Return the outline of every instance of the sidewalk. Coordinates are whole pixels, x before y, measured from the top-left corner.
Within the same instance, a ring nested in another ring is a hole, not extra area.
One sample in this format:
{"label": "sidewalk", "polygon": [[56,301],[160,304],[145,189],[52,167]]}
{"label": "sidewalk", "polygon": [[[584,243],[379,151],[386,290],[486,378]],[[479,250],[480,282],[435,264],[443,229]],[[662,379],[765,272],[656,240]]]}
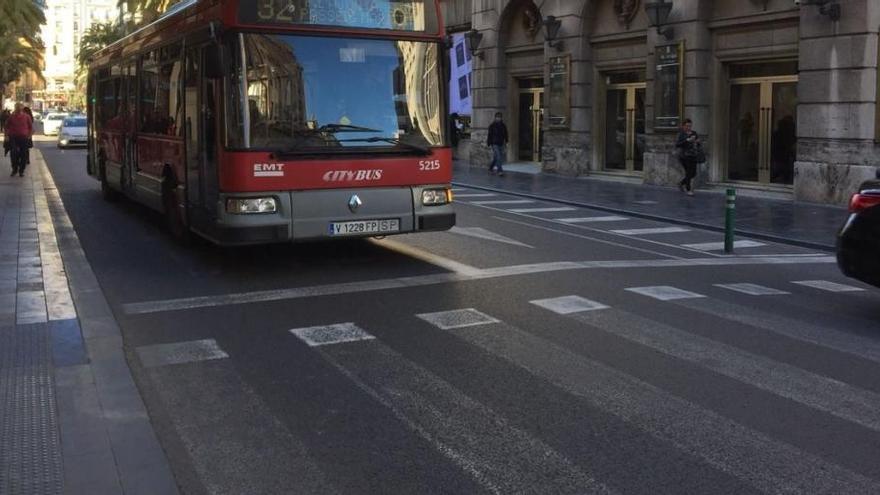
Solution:
{"label": "sidewalk", "polygon": [[[573,178],[542,173],[537,175],[525,173],[507,172],[504,177],[490,176],[484,168],[470,167],[468,162],[455,162],[453,180],[456,185],[476,188],[597,209],[604,211],[719,231],[723,231],[725,210],[725,190],[720,188],[696,191],[695,197],[688,197],[676,189],[593,178]],[[798,245],[813,249],[834,250],[836,234],[847,217],[846,208],[743,195],[739,194],[736,203],[736,232],[741,235],[767,240]]]}
{"label": "sidewalk", "polygon": [[0,356],[0,494],[173,494],[177,492],[173,477],[123,355],[122,335],[89,265],[40,152],[34,148],[25,178],[9,177],[9,158],[0,158]]}

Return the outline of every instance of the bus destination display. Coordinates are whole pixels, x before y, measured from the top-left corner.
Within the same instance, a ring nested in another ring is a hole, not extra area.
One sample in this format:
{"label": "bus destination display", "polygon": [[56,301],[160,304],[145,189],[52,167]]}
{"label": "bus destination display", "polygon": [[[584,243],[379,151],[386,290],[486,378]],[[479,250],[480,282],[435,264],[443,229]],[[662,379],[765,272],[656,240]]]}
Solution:
{"label": "bus destination display", "polygon": [[281,25],[300,24],[409,31],[426,31],[426,17],[433,14],[426,11],[425,2],[418,0],[401,0],[397,1],[381,0],[257,0],[255,1],[241,1],[239,5],[239,18],[241,22],[253,24],[272,24]]}

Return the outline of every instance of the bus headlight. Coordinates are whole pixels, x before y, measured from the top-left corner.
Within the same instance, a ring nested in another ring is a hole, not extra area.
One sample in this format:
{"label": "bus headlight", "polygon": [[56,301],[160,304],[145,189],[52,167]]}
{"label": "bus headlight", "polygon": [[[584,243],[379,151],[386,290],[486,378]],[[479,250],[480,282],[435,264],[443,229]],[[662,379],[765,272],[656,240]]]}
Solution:
{"label": "bus headlight", "polygon": [[232,214],[251,214],[274,213],[277,211],[277,204],[275,198],[271,197],[264,197],[262,198],[228,198],[226,201],[226,212]]}
{"label": "bus headlight", "polygon": [[422,204],[426,206],[444,205],[452,202],[452,193],[451,189],[443,188],[445,189],[426,189],[422,191]]}

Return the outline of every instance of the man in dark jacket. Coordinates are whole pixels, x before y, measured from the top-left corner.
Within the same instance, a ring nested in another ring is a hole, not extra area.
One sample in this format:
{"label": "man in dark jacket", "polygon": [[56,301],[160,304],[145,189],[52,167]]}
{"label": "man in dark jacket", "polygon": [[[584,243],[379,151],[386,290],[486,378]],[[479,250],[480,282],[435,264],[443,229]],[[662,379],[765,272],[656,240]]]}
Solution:
{"label": "man in dark jacket", "polygon": [[488,132],[487,145],[493,150],[493,159],[489,167],[489,173],[493,174],[496,167],[499,176],[504,176],[503,165],[505,154],[505,148],[508,141],[508,131],[502,119],[502,112],[496,113],[494,122],[489,127]]}
{"label": "man in dark jacket", "polygon": [[675,146],[679,151],[679,159],[685,171],[685,176],[679,184],[679,188],[684,192],[685,190],[689,196],[693,196],[692,181],[695,177],[698,163],[688,156],[688,152],[699,144],[699,138],[697,133],[692,130],[692,123],[691,119],[685,119],[682,123],[681,129],[678,135]]}

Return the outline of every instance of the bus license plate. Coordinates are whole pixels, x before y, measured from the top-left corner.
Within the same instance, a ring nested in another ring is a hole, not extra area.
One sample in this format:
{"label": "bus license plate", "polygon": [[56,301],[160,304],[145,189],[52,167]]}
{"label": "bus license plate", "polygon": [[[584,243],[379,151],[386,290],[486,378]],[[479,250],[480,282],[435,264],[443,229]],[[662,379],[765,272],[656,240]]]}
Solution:
{"label": "bus license plate", "polygon": [[332,222],[329,226],[329,232],[331,236],[348,235],[377,234],[399,232],[399,219],[385,219],[383,220],[372,220],[341,222]]}

